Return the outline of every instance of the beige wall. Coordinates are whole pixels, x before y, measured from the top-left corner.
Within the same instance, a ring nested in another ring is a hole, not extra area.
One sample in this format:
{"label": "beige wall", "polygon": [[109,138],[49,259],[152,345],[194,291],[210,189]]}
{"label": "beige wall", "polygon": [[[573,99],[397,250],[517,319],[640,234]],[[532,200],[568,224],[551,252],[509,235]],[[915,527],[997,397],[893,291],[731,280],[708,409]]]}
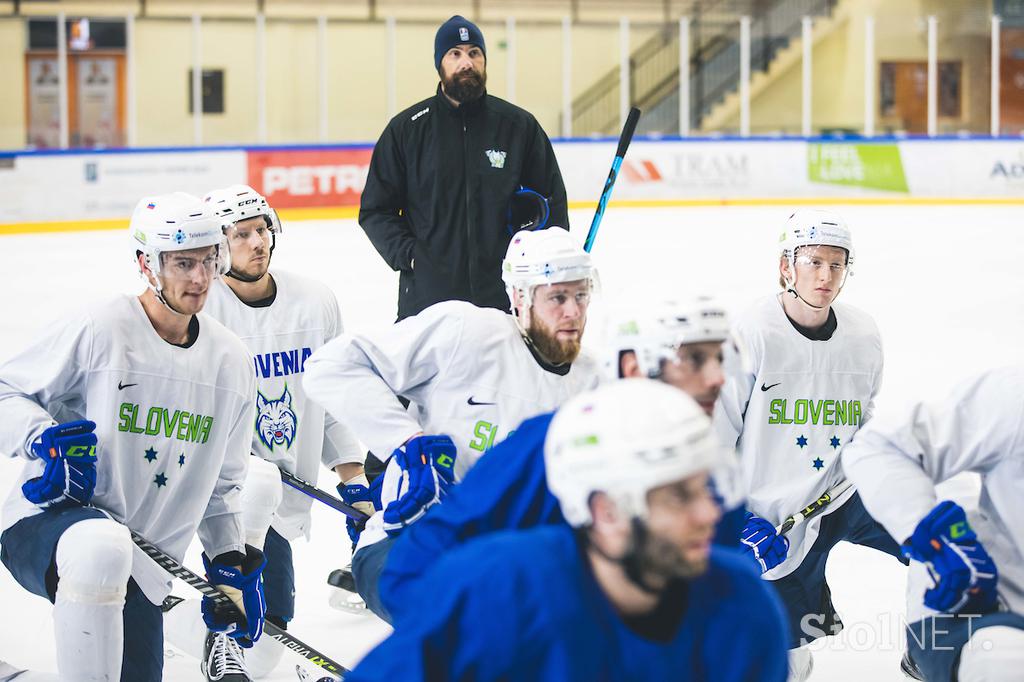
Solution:
{"label": "beige wall", "polygon": [[[961,119],[939,119],[939,133],[954,133],[960,130],[983,133],[989,130],[990,26],[991,2],[960,3],[931,0],[903,0],[898,3],[881,0],[844,0],[837,9],[837,26],[816,42],[812,51],[813,69],[812,121],[815,132],[828,127],[862,130],[864,122],[864,54],[865,18],[875,16],[875,55],[876,70],[874,74],[876,133],[899,132],[901,126],[897,119],[880,117],[877,64],[884,61],[927,61],[927,17],[930,13],[938,18],[938,60],[961,60]],[[801,124],[802,67],[799,58],[772,81],[770,86],[751,98],[751,129],[755,134],[781,132],[799,135]],[[735,111],[722,128],[735,131],[739,126],[739,112]]]}
{"label": "beige wall", "polygon": [[[268,142],[280,144],[318,142],[317,12],[328,12],[335,17],[327,26],[328,142],[374,141],[388,120],[388,45],[385,21],[338,20],[360,3],[268,2],[266,72]],[[219,0],[213,4],[149,0],[147,18],[137,19],[137,119],[139,145],[193,145],[193,123],[187,110],[188,74],[191,62],[191,25],[187,18],[160,18],[200,9],[209,16],[203,21],[202,48],[204,67],[225,69],[225,113],[204,115],[203,144],[253,144],[258,141],[255,27],[251,15],[255,0]],[[927,53],[924,16],[932,12],[940,17],[939,59],[962,59],[962,120],[940,120],[940,130],[988,130],[988,18],[992,3],[961,3],[954,0],[842,0],[834,29],[814,44],[814,128],[862,128],[864,104],[864,17],[876,16],[876,60],[925,60]],[[553,138],[561,133],[562,43],[560,17],[567,12],[568,2],[553,2],[543,5],[531,4],[518,19],[516,30],[516,103],[532,112]],[[392,12],[404,18],[397,23],[396,111],[432,95],[438,79],[433,67],[433,37],[437,22],[457,11],[471,16],[474,3],[466,1],[444,4],[380,0],[377,15]],[[571,65],[572,93],[576,97],[603,75],[617,68],[620,53],[617,17],[583,0],[580,4],[581,23],[573,25]],[[10,95],[0,102],[0,147],[17,148],[24,144],[24,30],[21,18],[0,18],[0,70]],[[753,132],[800,132],[801,66],[798,58],[752,99]],[[480,24],[488,43],[488,89],[495,96],[508,97],[506,23],[497,3],[482,0]],[[62,4],[71,13],[125,14],[138,6],[130,0]],[[631,15],[631,46],[634,50],[657,29],[641,21],[658,18],[649,7]],[[25,2],[24,12],[53,13],[55,3]],[[738,129],[738,110],[719,128]],[[284,12],[309,15],[304,19],[274,17]],[[880,133],[896,122],[879,119],[876,126]]]}
{"label": "beige wall", "polygon": [[26,139],[24,54],[25,48],[25,30],[23,22],[18,19],[0,19],[0,90],[6,94],[0,100],[0,149],[19,149],[24,147]]}

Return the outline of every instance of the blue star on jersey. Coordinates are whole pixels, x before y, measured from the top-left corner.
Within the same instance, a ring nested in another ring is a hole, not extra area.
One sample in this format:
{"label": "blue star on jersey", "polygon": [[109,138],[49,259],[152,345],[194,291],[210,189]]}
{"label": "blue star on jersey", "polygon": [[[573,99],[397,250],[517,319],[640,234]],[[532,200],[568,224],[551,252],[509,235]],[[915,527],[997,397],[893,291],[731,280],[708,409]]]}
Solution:
{"label": "blue star on jersey", "polygon": [[178,461],[179,467],[183,466],[185,462],[185,456],[183,452],[179,457]]}
{"label": "blue star on jersey", "polygon": [[802,449],[808,444],[808,440],[805,436],[801,435],[796,439],[796,445]]}
{"label": "blue star on jersey", "polygon": [[822,461],[820,457],[818,458],[817,458],[813,461],[812,465],[815,470],[821,470],[824,466],[824,464],[823,459]]}
{"label": "blue star on jersey", "polygon": [[833,436],[830,441],[830,445],[835,449],[839,447],[841,443],[840,439],[836,436]]}
{"label": "blue star on jersey", "polygon": [[157,459],[157,451],[151,447],[145,450],[145,454],[144,457],[147,461],[152,462]]}
{"label": "blue star on jersey", "polygon": [[158,488],[166,486],[167,482],[167,478],[162,472],[154,477],[154,483]]}

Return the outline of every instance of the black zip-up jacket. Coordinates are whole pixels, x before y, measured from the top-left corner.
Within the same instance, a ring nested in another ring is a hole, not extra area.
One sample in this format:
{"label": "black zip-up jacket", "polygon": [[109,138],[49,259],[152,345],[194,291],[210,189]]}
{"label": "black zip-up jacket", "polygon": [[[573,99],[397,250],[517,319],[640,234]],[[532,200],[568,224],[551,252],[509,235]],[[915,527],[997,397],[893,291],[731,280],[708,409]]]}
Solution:
{"label": "black zip-up jacket", "polygon": [[416,104],[392,118],[374,148],[359,213],[359,223],[390,268],[400,271],[398,319],[411,316],[435,303],[447,300],[464,300],[480,306],[509,310],[509,302],[501,278],[501,263],[511,236],[507,227],[507,204],[519,184],[549,196],[551,213],[548,224],[568,228],[566,190],[549,140],[532,114],[503,100],[486,94],[474,102],[454,107],[439,88],[435,96]]}

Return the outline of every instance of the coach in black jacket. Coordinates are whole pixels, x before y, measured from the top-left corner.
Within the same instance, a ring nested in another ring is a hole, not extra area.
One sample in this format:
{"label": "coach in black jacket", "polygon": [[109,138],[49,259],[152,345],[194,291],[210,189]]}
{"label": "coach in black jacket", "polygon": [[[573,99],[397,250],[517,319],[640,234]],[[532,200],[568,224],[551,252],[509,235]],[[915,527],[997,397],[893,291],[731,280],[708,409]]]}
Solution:
{"label": "coach in black jacket", "polygon": [[505,216],[511,195],[522,185],[548,197],[551,211],[548,224],[569,228],[565,187],[549,140],[535,118],[527,111],[486,93],[486,54],[483,36],[474,24],[457,15],[440,26],[435,38],[435,65],[442,80],[435,95],[410,107],[392,119],[375,146],[360,207],[359,223],[391,269],[400,271],[398,319],[408,317],[439,301],[459,299],[481,306],[509,310],[509,303],[500,275],[501,262],[511,236]]}

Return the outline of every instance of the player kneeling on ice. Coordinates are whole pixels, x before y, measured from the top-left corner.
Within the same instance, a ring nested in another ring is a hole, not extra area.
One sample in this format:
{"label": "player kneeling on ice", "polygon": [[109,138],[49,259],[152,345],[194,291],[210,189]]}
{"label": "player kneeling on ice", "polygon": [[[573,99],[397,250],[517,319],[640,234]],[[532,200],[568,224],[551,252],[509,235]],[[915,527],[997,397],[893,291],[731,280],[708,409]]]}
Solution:
{"label": "player kneeling on ice", "polygon": [[[356,586],[368,607],[384,619],[390,618],[378,595],[378,575],[400,531],[416,521],[491,448],[526,418],[554,409],[572,396],[595,386],[600,378],[596,361],[580,349],[596,275],[590,256],[563,229],[554,227],[517,233],[509,245],[501,270],[515,315],[458,301],[441,302],[378,333],[339,337],[313,354],[306,364],[305,390],[337,419],[345,421],[373,453],[392,452],[379,492],[379,508],[360,535],[352,564]],[[342,493],[349,504],[372,498],[366,487],[348,486]],[[399,395],[412,402],[408,411],[399,403]]]}
{"label": "player kneeling on ice", "polygon": [[62,679],[160,681],[163,659],[161,604],[171,589],[170,575],[134,547],[129,531],[138,532],[179,562],[198,529],[209,579],[232,598],[242,615],[206,611],[209,626],[232,633],[232,646],[249,646],[261,636],[263,621],[262,552],[245,545],[239,492],[246,474],[253,421],[255,385],[249,353],[236,336],[201,311],[213,281],[227,269],[227,253],[219,220],[195,197],[180,193],[144,198],[135,209],[129,227],[131,254],[148,287],[139,297],[119,296],[51,326],[33,345],[0,366],[0,451],[27,459],[21,478],[4,503],[0,558],[22,587],[52,601],[58,670]]}
{"label": "player kneeling on ice", "polygon": [[[421,610],[417,594],[430,594],[417,586],[430,567],[452,548],[489,533],[565,522],[553,493],[548,489],[542,448],[553,414],[548,413],[524,421],[509,437],[486,454],[446,498],[443,504],[430,509],[423,519],[405,531],[395,543],[382,570],[379,583],[380,599],[395,619]],[[613,315],[611,340],[605,349],[607,378],[648,377],[679,388],[694,399],[709,414],[722,385],[721,346],[729,331],[725,310],[707,298],[684,302],[664,302],[640,313],[626,311]],[[723,458],[723,468],[728,468],[734,458]],[[732,513],[742,522],[742,513]]]}
{"label": "player kneeling on ice", "polygon": [[[291,541],[310,534],[312,498],[282,483],[279,467],[307,481],[317,481],[320,464],[336,470],[343,482],[366,484],[362,465],[364,454],[352,433],[307,397],[302,383],[307,356],[343,331],[336,297],[326,286],[314,280],[269,266],[282,232],[281,222],[264,197],[248,186],[235,185],[208,193],[203,200],[220,220],[230,253],[230,268],[224,278],[212,284],[205,311],[233,331],[247,345],[256,370],[256,417],[251,439],[252,456],[241,496],[247,544],[263,549],[268,563],[264,572],[267,620],[284,629],[294,616],[295,586]],[[286,649],[269,637],[244,653],[223,634],[205,633],[197,600],[177,603],[167,610],[165,621],[167,638],[178,647],[202,659],[206,679],[239,682],[267,675],[275,666]],[[373,506],[366,502],[362,512],[372,514]]]}
{"label": "player kneeling on ice", "polygon": [[825,575],[825,563],[834,545],[843,540],[883,551],[905,562],[898,544],[869,516],[853,489],[836,497],[818,516],[780,536],[775,529],[785,518],[843,483],[842,449],[871,415],[881,382],[883,360],[881,340],[875,322],[861,310],[836,301],[856,260],[849,228],[837,214],[821,210],[797,210],[785,223],[777,264],[782,292],[761,299],[734,322],[732,343],[725,344],[726,381],[714,411],[714,424],[723,444],[737,447],[749,514],[740,539],[752,561],[773,584],[788,610],[793,679],[806,679],[811,669],[811,652],[803,646],[824,634],[836,634],[843,628],[832,603]]}
{"label": "player kneeling on ice", "polygon": [[487,535],[446,553],[422,580],[431,603],[415,618],[397,621],[395,633],[365,658],[346,680],[450,680],[556,682],[607,680],[665,681],[686,680],[784,680],[786,675],[786,634],[780,604],[744,557],[734,550],[714,548],[711,543],[719,511],[708,485],[708,474],[726,455],[711,431],[710,421],[693,400],[675,388],[645,378],[611,383],[572,399],[557,411],[544,443],[546,479],[564,515],[566,523]]}
{"label": "player kneeling on ice", "polygon": [[[898,418],[877,418],[860,431],[844,453],[844,470],[858,489],[866,507],[902,544],[902,551],[911,561],[908,590],[907,637],[909,660],[927,681],[994,682],[1020,680],[1024,669],[1024,437],[1024,368],[1016,367],[986,372],[959,385],[948,398],[915,405]],[[969,515],[956,501],[938,499],[935,485],[966,471],[981,475],[981,499]]]}

